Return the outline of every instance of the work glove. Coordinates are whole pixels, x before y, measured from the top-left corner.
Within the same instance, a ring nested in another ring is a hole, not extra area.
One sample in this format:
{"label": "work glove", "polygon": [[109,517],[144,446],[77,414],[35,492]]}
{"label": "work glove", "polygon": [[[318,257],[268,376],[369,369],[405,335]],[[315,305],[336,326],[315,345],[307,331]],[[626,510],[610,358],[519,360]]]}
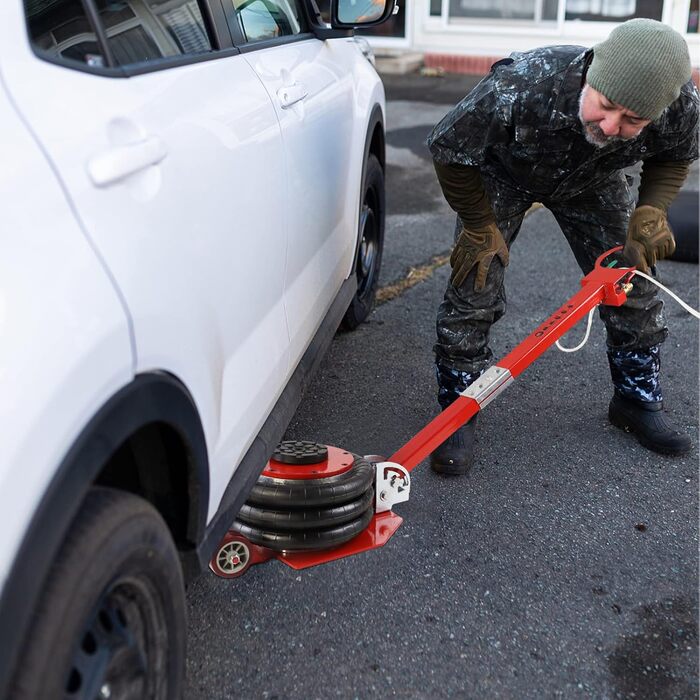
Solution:
{"label": "work glove", "polygon": [[626,241],[623,251],[623,256],[627,263],[646,273],[660,260],[672,255],[676,247],[674,238],[668,224],[665,211],[649,205],[643,205],[636,208],[632,214],[629,223]]}
{"label": "work glove", "polygon": [[472,229],[462,228],[450,258],[452,269],[450,281],[454,287],[460,287],[473,267],[478,267],[474,286],[474,290],[478,292],[484,289],[489,268],[494,257],[498,256],[503,266],[507,266],[509,261],[509,252],[501,233],[494,222],[481,227]]}

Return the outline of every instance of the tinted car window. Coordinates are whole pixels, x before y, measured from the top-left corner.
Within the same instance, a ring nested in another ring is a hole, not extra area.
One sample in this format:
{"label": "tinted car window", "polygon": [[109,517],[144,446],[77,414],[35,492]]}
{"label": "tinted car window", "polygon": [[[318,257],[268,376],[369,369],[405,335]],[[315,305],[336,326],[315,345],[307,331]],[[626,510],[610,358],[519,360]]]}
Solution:
{"label": "tinted car window", "polygon": [[296,35],[302,32],[302,21],[298,6],[295,0],[229,0],[232,4],[245,38],[248,42],[252,42]]}
{"label": "tinted car window", "polygon": [[197,0],[98,0],[96,5],[107,36],[110,51],[117,65],[128,65],[175,56],[200,54],[212,51],[212,47]]}
{"label": "tinted car window", "polygon": [[[176,56],[202,54],[213,50],[197,0],[97,0],[95,4],[106,35],[108,45],[114,64],[122,66]],[[24,0],[31,41],[36,50],[50,58],[59,58],[92,66],[105,66],[106,61],[80,0]]]}
{"label": "tinted car window", "polygon": [[100,47],[80,0],[24,0],[30,39],[35,50],[49,58],[59,59],[91,66],[101,66],[105,65]]}

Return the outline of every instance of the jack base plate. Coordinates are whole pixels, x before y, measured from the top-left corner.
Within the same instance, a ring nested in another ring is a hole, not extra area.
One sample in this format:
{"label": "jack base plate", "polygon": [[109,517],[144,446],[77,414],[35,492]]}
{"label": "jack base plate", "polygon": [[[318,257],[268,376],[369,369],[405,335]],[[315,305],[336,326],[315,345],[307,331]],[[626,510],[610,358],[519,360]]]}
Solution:
{"label": "jack base plate", "polygon": [[395,533],[403,521],[401,517],[390,511],[374,515],[367,528],[351,540],[335,548],[328,550],[305,552],[273,553],[275,558],[296,570],[300,570],[357,554],[383,546]]}

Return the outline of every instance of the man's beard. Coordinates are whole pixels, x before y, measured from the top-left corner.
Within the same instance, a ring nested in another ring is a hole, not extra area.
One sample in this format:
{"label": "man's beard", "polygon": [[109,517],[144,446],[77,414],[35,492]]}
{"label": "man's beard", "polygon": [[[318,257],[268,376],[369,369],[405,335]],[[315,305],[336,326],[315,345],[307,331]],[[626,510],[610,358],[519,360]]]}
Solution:
{"label": "man's beard", "polygon": [[626,140],[619,136],[606,136],[596,122],[590,121],[585,121],[582,115],[582,108],[583,100],[589,86],[585,85],[581,93],[579,100],[579,118],[584,130],[584,136],[587,142],[593,145],[597,148],[601,148],[613,143]]}
{"label": "man's beard", "polygon": [[584,129],[584,136],[587,142],[593,145],[597,148],[602,148],[612,143],[626,140],[618,136],[606,136],[596,122],[587,122],[582,120],[582,124]]}

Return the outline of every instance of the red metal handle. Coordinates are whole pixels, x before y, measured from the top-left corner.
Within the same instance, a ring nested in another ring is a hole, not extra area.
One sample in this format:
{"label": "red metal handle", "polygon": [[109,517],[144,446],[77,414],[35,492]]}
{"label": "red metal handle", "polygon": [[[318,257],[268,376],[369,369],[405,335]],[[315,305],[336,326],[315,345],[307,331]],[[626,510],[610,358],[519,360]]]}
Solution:
{"label": "red metal handle", "polygon": [[581,280],[582,289],[552,315],[496,365],[483,375],[482,387],[478,385],[479,380],[469,388],[470,396],[461,396],[390,457],[389,461],[398,463],[410,471],[453,433],[503,390],[517,376],[592,309],[601,303],[614,306],[622,305],[626,301],[629,281],[634,274],[635,268],[604,267],[604,262],[613,254],[622,250],[622,245],[606,251],[597,259],[593,270]]}

